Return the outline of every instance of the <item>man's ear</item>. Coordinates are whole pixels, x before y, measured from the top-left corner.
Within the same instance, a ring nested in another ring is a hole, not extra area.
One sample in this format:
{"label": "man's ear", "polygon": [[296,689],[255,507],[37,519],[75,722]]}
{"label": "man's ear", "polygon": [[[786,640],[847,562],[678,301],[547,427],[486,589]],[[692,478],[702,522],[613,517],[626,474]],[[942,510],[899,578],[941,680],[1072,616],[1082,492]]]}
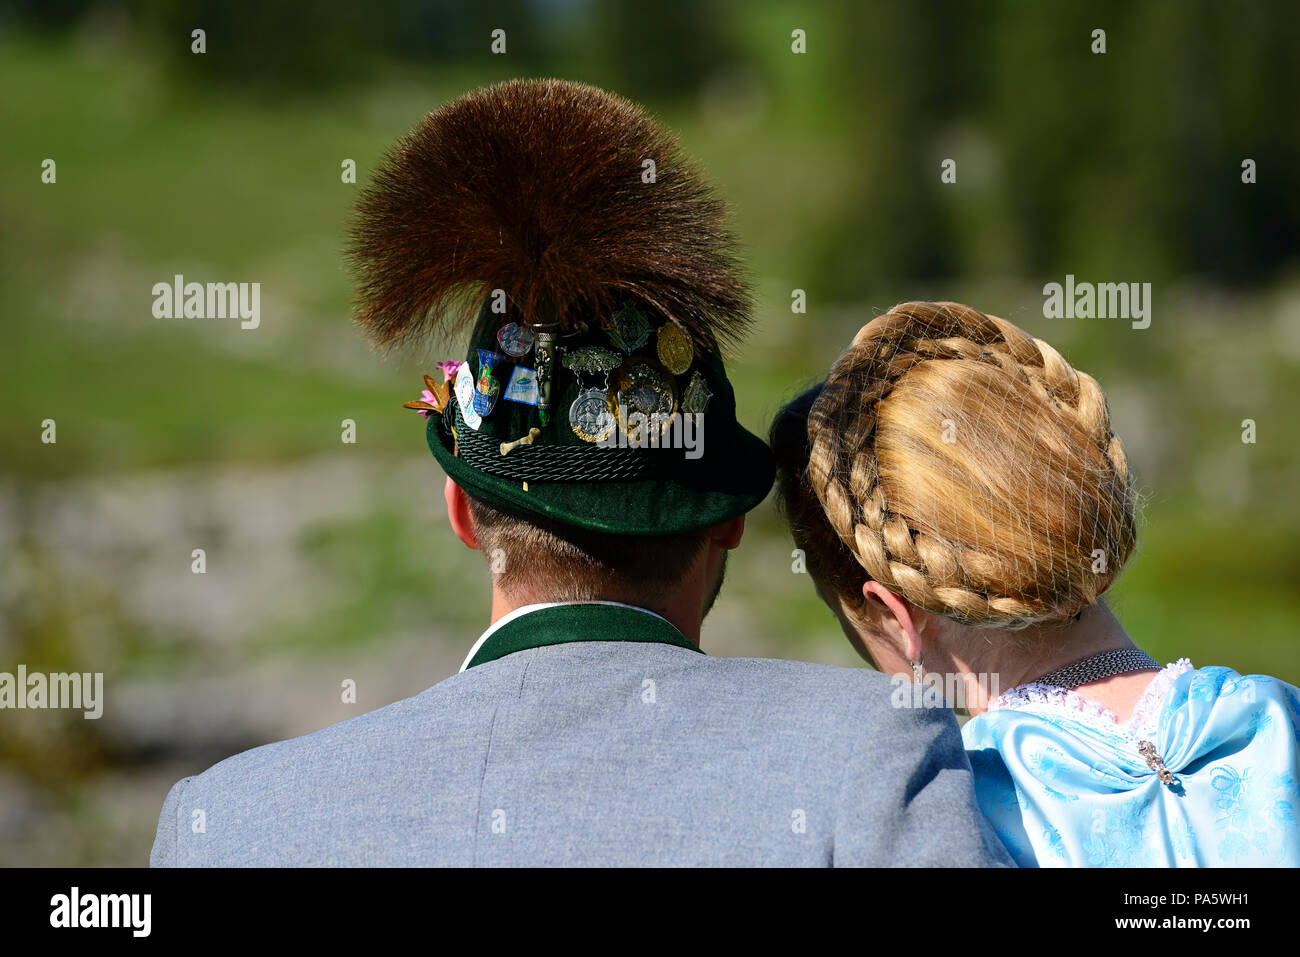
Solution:
{"label": "man's ear", "polygon": [[444,491],[449,521],[453,531],[460,540],[468,547],[476,550],[480,548],[469,507],[468,495],[448,476],[445,484]]}
{"label": "man's ear", "polygon": [[733,519],[710,529],[710,541],[720,549],[729,550],[737,548],[742,540],[745,526],[745,516],[741,515]]}
{"label": "man's ear", "polygon": [[923,626],[919,610],[904,598],[895,594],[873,579],[864,583],[862,591],[868,602],[877,605],[884,619],[884,624],[895,639],[901,639],[908,660],[914,662],[920,661],[922,651],[921,630]]}

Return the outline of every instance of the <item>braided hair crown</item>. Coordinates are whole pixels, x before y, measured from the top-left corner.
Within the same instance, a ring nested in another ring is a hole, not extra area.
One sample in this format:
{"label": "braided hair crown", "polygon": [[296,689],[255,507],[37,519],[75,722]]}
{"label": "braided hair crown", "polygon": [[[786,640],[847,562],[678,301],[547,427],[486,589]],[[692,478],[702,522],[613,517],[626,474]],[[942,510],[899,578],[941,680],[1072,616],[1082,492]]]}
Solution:
{"label": "braided hair crown", "polygon": [[833,367],[808,416],[809,460],[807,478],[833,530],[871,578],[922,608],[972,626],[1011,629],[1073,617],[1109,588],[1131,553],[1136,539],[1135,510],[1125,454],[1111,428],[1105,396],[1092,376],[1075,371],[1054,348],[1004,320],[955,302],[915,302],[900,304],[863,327]]}

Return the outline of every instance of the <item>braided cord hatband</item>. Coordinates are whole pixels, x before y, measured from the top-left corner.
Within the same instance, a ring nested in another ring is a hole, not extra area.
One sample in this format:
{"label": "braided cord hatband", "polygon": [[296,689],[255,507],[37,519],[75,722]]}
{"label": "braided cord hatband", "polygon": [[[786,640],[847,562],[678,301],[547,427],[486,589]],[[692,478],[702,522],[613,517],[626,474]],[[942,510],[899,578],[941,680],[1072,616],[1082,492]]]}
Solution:
{"label": "braided cord hatband", "polygon": [[458,456],[468,465],[482,472],[511,480],[533,482],[601,482],[626,481],[661,476],[675,469],[682,455],[663,454],[671,450],[661,448],[603,447],[595,444],[573,445],[520,445],[502,456],[500,440],[485,435],[466,424],[453,394],[440,420],[442,429],[449,431],[449,415],[456,415]]}

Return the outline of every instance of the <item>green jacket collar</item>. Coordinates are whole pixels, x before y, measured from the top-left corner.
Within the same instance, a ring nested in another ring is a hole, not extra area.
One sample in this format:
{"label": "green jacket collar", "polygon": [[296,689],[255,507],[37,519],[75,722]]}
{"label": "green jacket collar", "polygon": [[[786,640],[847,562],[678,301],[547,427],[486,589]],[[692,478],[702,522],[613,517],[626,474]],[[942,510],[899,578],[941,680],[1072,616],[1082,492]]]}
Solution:
{"label": "green jacket collar", "polygon": [[611,602],[586,602],[531,605],[520,608],[501,619],[483,634],[468,655],[461,671],[525,649],[572,642],[593,641],[620,641],[666,643],[704,653],[668,621],[655,613],[637,607]]}

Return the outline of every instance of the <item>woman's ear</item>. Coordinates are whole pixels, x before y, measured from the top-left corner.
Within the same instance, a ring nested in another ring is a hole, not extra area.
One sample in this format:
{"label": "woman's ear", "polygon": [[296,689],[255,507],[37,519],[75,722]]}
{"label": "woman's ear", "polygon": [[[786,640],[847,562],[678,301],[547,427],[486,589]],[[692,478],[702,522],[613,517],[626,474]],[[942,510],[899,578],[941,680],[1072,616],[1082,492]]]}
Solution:
{"label": "woman's ear", "polygon": [[921,662],[922,645],[921,632],[923,625],[919,610],[904,598],[895,594],[874,580],[867,580],[863,586],[863,593],[868,602],[877,606],[883,619],[882,624],[903,647],[910,662]]}
{"label": "woman's ear", "polygon": [[468,495],[448,476],[445,484],[444,491],[449,521],[453,531],[460,540],[468,547],[476,550],[480,548],[469,507]]}

